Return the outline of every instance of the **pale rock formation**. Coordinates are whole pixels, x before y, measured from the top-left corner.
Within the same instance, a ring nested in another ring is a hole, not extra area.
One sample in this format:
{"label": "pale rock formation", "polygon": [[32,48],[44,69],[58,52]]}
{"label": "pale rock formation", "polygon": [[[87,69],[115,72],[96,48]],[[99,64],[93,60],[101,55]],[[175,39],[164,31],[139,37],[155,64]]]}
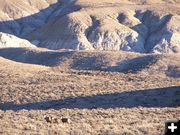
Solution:
{"label": "pale rock formation", "polygon": [[[116,20],[115,20],[108,18],[101,18],[98,20],[96,20],[96,17],[86,14],[76,12],[68,15],[61,18],[52,25],[51,24],[46,26],[46,28],[42,28],[33,33],[32,38],[33,39],[37,39],[41,40],[40,46],[42,46],[51,49],[66,49],[87,50],[117,50],[115,51],[122,50],[129,51],[144,52],[144,39],[135,31],[126,26],[121,24]],[[44,33],[45,30],[47,32],[44,34],[39,34],[40,32]],[[45,34],[48,33],[47,35]]]}
{"label": "pale rock formation", "polygon": [[[121,50],[126,51],[131,51],[143,53],[178,53],[180,49],[180,22],[178,0],[161,0],[157,2],[156,0],[148,0],[144,1],[138,0],[103,0],[99,1],[95,0],[43,0],[39,1],[33,0],[0,0],[0,32],[8,33],[17,37],[29,40],[33,44],[39,47],[47,48],[56,50],[61,49],[88,50],[108,50],[117,51]],[[173,5],[169,5],[170,2]]]}
{"label": "pale rock formation", "polygon": [[36,46],[32,44],[28,41],[23,39],[21,39],[15,36],[8,34],[0,32],[0,48],[7,47],[34,47]]}
{"label": "pale rock formation", "polygon": [[143,41],[141,37],[139,37],[138,33],[127,27],[119,23],[118,22],[118,21],[108,18],[109,19],[100,19],[99,21],[92,17],[92,25],[90,29],[92,29],[93,30],[89,30],[87,37],[88,39],[92,44],[95,49],[102,50],[118,50],[131,51],[144,52],[144,46]]}
{"label": "pale rock formation", "polygon": [[160,32],[160,33],[155,34],[151,37],[154,38],[160,38],[159,42],[157,42],[157,43],[152,50],[152,52],[167,53],[176,53],[180,52],[180,22],[179,24],[180,20],[180,16],[178,15],[174,16],[173,15],[167,24],[166,27],[163,28]]}

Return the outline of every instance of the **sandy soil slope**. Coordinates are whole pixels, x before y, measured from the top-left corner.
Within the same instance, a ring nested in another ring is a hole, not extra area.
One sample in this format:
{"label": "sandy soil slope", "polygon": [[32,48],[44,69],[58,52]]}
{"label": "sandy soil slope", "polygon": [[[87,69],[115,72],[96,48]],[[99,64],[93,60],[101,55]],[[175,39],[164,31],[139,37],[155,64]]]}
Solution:
{"label": "sandy soil slope", "polygon": [[[180,119],[180,66],[178,60],[180,55],[142,55],[134,53],[114,52],[56,51],[52,51],[44,49],[8,48],[0,50],[0,64],[1,62],[0,71],[0,134],[16,134],[20,135],[27,134],[45,135],[49,134],[68,135],[126,135],[124,134],[132,135],[136,134],[141,135],[158,135],[164,133],[164,122],[169,119]],[[68,118],[71,122],[62,122],[62,118]]]}

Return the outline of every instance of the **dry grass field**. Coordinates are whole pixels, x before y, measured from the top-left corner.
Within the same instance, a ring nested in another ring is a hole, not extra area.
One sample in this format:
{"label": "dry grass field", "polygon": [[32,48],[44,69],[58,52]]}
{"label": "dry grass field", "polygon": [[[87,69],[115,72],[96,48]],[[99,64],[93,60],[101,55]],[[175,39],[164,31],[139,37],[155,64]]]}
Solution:
{"label": "dry grass field", "polygon": [[[0,59],[0,98],[0,134],[7,135],[15,134],[20,135],[85,135],[132,135],[136,134],[141,135],[164,135],[164,121],[171,119],[180,119],[180,66],[178,61],[179,55],[171,54],[158,55],[150,54],[142,54],[122,52],[114,52],[108,51],[104,52],[84,51],[50,51],[45,49],[8,48],[4,49],[0,49],[1,58]],[[62,118],[68,120],[64,122]]]}

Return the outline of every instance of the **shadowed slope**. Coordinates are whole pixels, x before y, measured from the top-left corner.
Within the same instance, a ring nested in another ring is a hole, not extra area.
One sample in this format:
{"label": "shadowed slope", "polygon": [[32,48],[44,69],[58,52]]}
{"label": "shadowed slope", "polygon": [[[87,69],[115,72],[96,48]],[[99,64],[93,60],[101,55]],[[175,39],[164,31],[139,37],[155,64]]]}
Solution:
{"label": "shadowed slope", "polygon": [[[60,18],[62,16],[71,12],[73,12],[80,9],[81,8],[77,5],[74,5],[76,1],[76,0],[73,1],[69,0],[64,1],[60,0],[56,3],[52,4],[48,7],[44,9],[40,9],[39,12],[35,13],[33,13],[34,11],[29,11],[31,15],[23,17],[22,17],[18,19],[11,18],[11,20],[2,19],[0,22],[0,32],[8,33],[19,37],[22,38],[27,38],[27,35],[39,28],[47,24],[51,21],[51,22],[55,20],[56,18]],[[13,7],[9,7],[12,12],[13,12],[13,8],[20,8],[18,12],[18,14],[23,14],[23,9],[18,3],[11,6],[15,6]],[[8,5],[4,7],[7,11],[6,7],[10,5]],[[69,3],[71,7],[68,8],[68,7]],[[33,9],[33,5],[32,8],[31,10]],[[8,16],[11,12],[9,14],[7,13]],[[16,13],[16,12],[14,13],[15,15]],[[18,7],[19,6],[21,7]]]}
{"label": "shadowed slope", "polygon": [[32,50],[25,48],[2,48],[4,49],[0,49],[0,56],[1,56],[8,59],[18,62],[32,64],[42,65],[49,66],[55,66],[59,63],[63,62],[63,58],[67,58],[71,56],[71,58],[74,52],[72,51],[61,52],[51,51],[44,51]]}
{"label": "shadowed slope", "polygon": [[[137,54],[133,53],[128,55],[129,59],[123,60],[123,57],[127,55],[123,56],[120,52],[116,52],[116,54],[111,52],[89,52],[83,51],[79,52],[75,51],[51,51],[47,50],[43,51],[38,49],[16,48],[3,48],[1,49],[0,50],[0,56],[4,57],[4,58],[12,60],[18,62],[32,64],[42,65],[54,67],[57,66],[62,66],[60,65],[67,62],[67,67],[68,65],[70,69],[81,70],[100,70],[114,72],[125,72],[134,71],[132,72],[140,71],[146,68],[155,63],[159,60],[158,56],[154,55],[149,55],[140,57],[139,58]],[[117,66],[112,66],[115,64]],[[133,58],[133,57],[137,57],[138,58]]]}
{"label": "shadowed slope", "polygon": [[160,56],[158,55],[146,55],[148,56],[144,56],[130,59],[122,61],[123,62],[118,63],[118,65],[113,67],[111,67],[107,70],[112,71],[117,71],[125,73],[131,72],[133,73],[137,73],[137,72],[142,70],[145,69],[149,68],[149,67],[157,62],[160,58]]}
{"label": "shadowed slope", "polygon": [[19,105],[11,103],[1,103],[0,105],[0,109],[5,110],[19,110],[23,109],[32,110],[39,110],[56,109],[60,109],[64,108],[69,109],[76,109],[74,108],[83,109],[91,109],[102,108],[106,109],[111,108],[127,108],[140,107],[138,106],[145,107],[179,107],[180,105],[180,85],[175,87],[160,88],[154,89],[140,90],[127,92],[117,93],[113,93],[101,95],[96,95],[84,97],[77,97],[71,98],[71,97],[60,100],[48,101],[38,102]]}
{"label": "shadowed slope", "polygon": [[0,56],[5,58],[11,60],[18,62],[32,64],[48,66],[53,67],[57,67],[62,69],[79,70],[92,70],[113,72],[134,73],[141,71],[150,69],[155,72],[166,72],[168,76],[172,76],[179,77],[179,68],[180,66],[178,62],[179,56],[180,55],[156,55],[154,54],[142,55],[135,53],[116,52],[106,51],[102,52],[102,51],[67,51],[68,50],[60,51],[51,51],[46,49],[28,48],[1,48],[0,51]]}

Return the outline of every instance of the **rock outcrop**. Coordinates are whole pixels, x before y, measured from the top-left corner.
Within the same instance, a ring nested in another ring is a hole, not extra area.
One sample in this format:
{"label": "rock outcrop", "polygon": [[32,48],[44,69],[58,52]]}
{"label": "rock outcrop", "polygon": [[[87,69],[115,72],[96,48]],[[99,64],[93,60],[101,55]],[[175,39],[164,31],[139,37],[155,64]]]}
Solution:
{"label": "rock outcrop", "polygon": [[[126,51],[130,51],[144,53],[178,53],[180,49],[180,18],[179,11],[174,9],[180,8],[178,2],[174,1],[159,1],[158,4],[151,5],[151,3],[158,3],[152,0],[143,2],[133,0],[125,1],[114,1],[103,0],[102,2],[86,0],[59,0],[61,1],[51,0],[39,2],[32,0],[30,2],[24,1],[24,3],[28,8],[25,9],[21,6],[16,6],[15,0],[11,2],[9,0],[1,7],[0,22],[0,31],[18,36],[18,37],[27,39],[33,44],[37,46],[56,50],[59,49],[88,50],[110,50],[117,51],[121,50]],[[169,8],[168,12],[160,7]],[[168,6],[167,2],[171,2]],[[11,4],[11,7],[6,5]],[[177,5],[172,3],[177,3]]]}
{"label": "rock outcrop", "polygon": [[36,47],[36,46],[32,44],[28,41],[24,39],[21,39],[15,36],[8,34],[0,32],[0,48],[9,47],[16,47],[14,48],[21,47]]}

